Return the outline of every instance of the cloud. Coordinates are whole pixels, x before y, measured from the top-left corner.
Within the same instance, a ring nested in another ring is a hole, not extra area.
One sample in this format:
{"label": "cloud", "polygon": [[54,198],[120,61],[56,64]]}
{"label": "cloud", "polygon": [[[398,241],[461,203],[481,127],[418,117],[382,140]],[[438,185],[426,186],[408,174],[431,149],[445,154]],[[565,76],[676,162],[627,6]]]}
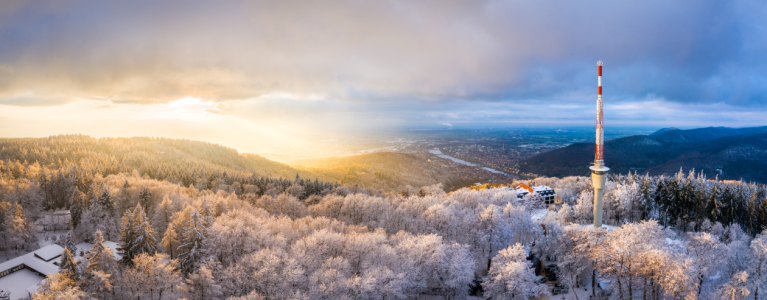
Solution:
{"label": "cloud", "polygon": [[552,98],[594,87],[594,61],[605,60],[605,90],[628,100],[654,94],[674,102],[730,102],[736,105],[761,104],[766,80],[764,70],[764,42],[751,41],[764,35],[764,21],[758,18],[766,9],[756,1],[546,1],[356,1],[346,0],[315,2],[289,1],[144,1],[114,2],[108,1],[16,2],[0,10],[6,17],[0,24],[0,97],[10,99],[33,93],[45,104],[60,104],[60,99],[105,98],[117,103],[159,103],[190,96],[215,101],[250,99],[273,93],[316,95],[341,101],[399,101],[409,99],[427,102],[439,102],[452,99],[510,101]]}
{"label": "cloud", "polygon": [[[752,0],[545,1],[493,0],[358,1],[352,0],[310,1],[287,0],[279,1],[101,1],[67,0],[59,1],[3,1],[0,5],[0,106],[9,111],[0,118],[0,124],[22,114],[38,115],[37,128],[24,134],[34,136],[51,134],[52,119],[63,128],[90,130],[94,123],[119,118],[121,128],[145,128],[135,134],[152,133],[155,128],[146,124],[185,124],[201,121],[210,132],[244,127],[247,132],[279,132],[288,136],[314,138],[317,132],[350,132],[377,129],[422,127],[513,126],[525,123],[593,124],[597,60],[605,60],[604,81],[606,125],[667,124],[677,126],[758,126],[767,110],[767,20],[767,2]],[[72,123],[80,119],[94,121],[85,125]],[[186,124],[183,130],[203,130]],[[173,132],[169,136],[197,137]],[[241,135],[230,140],[246,143]],[[12,128],[23,134],[25,127]]]}

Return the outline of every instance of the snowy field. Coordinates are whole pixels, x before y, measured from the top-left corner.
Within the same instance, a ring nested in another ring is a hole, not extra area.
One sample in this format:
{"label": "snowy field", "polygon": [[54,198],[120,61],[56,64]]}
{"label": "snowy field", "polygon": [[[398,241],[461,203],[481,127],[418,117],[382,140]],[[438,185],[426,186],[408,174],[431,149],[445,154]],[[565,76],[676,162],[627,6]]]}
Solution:
{"label": "snowy field", "polygon": [[44,278],[27,269],[22,269],[4,277],[0,278],[0,289],[10,292],[11,300],[24,299],[29,296],[26,288],[36,284]]}

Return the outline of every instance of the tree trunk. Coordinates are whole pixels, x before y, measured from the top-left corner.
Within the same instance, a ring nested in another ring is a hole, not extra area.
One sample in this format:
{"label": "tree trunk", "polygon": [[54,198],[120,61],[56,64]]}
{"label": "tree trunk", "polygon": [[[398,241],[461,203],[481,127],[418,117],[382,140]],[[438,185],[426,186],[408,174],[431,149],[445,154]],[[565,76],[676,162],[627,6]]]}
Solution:
{"label": "tree trunk", "polygon": [[654,272],[654,270],[652,270],[650,276],[650,285],[652,292],[652,300],[655,300],[656,297],[655,292]]}
{"label": "tree trunk", "polygon": [[596,283],[595,282],[595,269],[592,269],[592,297],[595,298],[596,298],[595,291],[596,290],[595,287]]}
{"label": "tree trunk", "polygon": [[698,293],[698,297],[699,299],[702,291],[703,275],[699,275],[699,284]]}
{"label": "tree trunk", "polygon": [[646,300],[647,292],[647,278],[645,278],[643,284],[643,300]]}
{"label": "tree trunk", "polygon": [[617,282],[619,290],[620,299],[623,300],[624,298],[623,290],[622,288],[622,284],[620,278],[620,276],[617,277]]}
{"label": "tree trunk", "polygon": [[629,277],[628,280],[628,285],[629,299],[632,300],[633,300],[632,280],[632,277]]}

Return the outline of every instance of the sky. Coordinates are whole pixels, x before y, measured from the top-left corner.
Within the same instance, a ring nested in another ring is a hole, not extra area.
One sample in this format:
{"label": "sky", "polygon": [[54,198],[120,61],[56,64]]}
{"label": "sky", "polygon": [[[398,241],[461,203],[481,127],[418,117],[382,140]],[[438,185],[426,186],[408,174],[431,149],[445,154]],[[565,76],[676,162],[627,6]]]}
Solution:
{"label": "sky", "polygon": [[580,125],[594,124],[598,60],[604,61],[605,126],[682,127],[726,126],[738,127],[767,125],[767,7],[765,1],[656,0],[636,1],[585,0],[518,1],[480,0],[292,1],[154,1],[0,0],[0,137],[36,137],[74,133],[96,136],[154,136],[203,140],[254,153],[280,151],[280,146],[311,147],[313,141],[336,136],[354,136],[384,130],[527,126],[531,124]]}

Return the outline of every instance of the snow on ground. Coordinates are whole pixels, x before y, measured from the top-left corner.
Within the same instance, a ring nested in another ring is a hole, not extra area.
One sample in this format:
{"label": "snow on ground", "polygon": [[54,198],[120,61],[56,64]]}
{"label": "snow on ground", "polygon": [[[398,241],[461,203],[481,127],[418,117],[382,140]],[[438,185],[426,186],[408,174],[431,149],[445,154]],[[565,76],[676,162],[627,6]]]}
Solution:
{"label": "snow on ground", "polygon": [[[84,253],[89,251],[93,248],[93,244],[85,242],[76,245],[77,251],[74,258],[78,261],[84,257],[80,255],[82,251]],[[120,260],[121,256],[118,252],[118,244],[114,242],[110,241],[104,241],[103,245],[110,248],[116,260]]]}
{"label": "snow on ground", "polygon": [[[591,294],[591,286],[586,287],[582,287],[575,289],[571,289],[567,294],[553,295],[544,295],[540,297],[534,298],[530,298],[536,300],[558,300],[562,299],[571,300],[575,300],[576,298],[575,292],[577,295],[577,299],[581,300],[587,300]],[[548,289],[550,293],[551,293],[555,284],[554,282],[547,282]]]}
{"label": "snow on ground", "polygon": [[[47,232],[37,234],[38,240],[39,248],[29,252],[23,251],[0,251],[0,263],[29,253],[46,246],[51,245],[55,243],[50,237],[54,235],[58,237],[58,236],[62,234],[66,235],[70,231],[66,230],[60,230],[56,231],[45,231]],[[49,237],[48,240],[45,239],[46,234]]]}
{"label": "snow on ground", "polygon": [[[437,295],[419,295],[417,298],[417,300],[445,300],[445,297]],[[465,300],[480,300],[483,298],[472,296],[466,296]]]}
{"label": "snow on ground", "polygon": [[[619,227],[619,226],[610,225],[604,224],[602,224],[602,228],[603,228],[608,231],[614,230],[615,229]],[[577,224],[579,225],[583,228],[591,226],[592,227],[593,227],[593,223],[590,223],[586,224]]]}
{"label": "snow on ground", "polygon": [[536,209],[531,212],[531,218],[534,222],[539,223],[544,219],[548,212],[548,210],[546,209]]}
{"label": "snow on ground", "polygon": [[0,289],[10,292],[11,300],[22,299],[27,298],[29,295],[25,289],[36,284],[41,280],[45,278],[27,269],[23,269],[0,278]]}

